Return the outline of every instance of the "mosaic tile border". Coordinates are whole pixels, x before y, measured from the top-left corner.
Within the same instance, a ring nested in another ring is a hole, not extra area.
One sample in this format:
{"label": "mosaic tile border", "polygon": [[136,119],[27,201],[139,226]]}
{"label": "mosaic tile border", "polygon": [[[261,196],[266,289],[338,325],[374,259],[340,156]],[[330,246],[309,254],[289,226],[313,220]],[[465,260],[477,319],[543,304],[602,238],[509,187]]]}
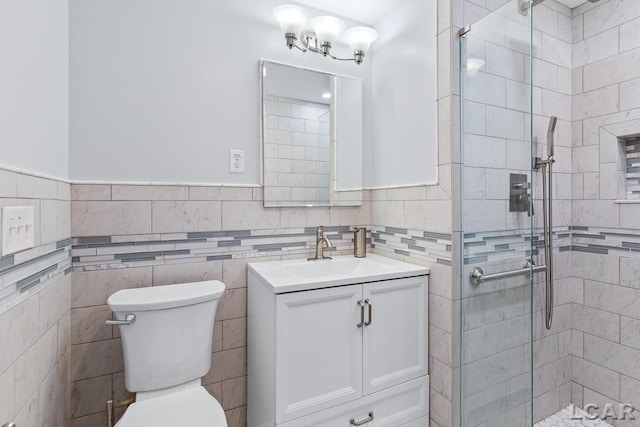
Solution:
{"label": "mosaic tile border", "polygon": [[371,247],[396,254],[434,263],[451,266],[452,258],[452,236],[448,234],[407,229],[394,227],[378,226],[374,226],[371,235]]}
{"label": "mosaic tile border", "polygon": [[9,310],[50,284],[55,282],[70,273],[72,269],[71,248],[71,238],[43,245],[27,250],[0,258],[0,314]]}
{"label": "mosaic tile border", "polygon": [[[629,229],[579,226],[571,226],[567,227],[559,227],[554,230],[554,252],[567,252],[571,251],[604,255],[611,255],[629,258],[640,258],[640,230]],[[497,261],[530,256],[531,252],[530,243],[531,239],[528,229],[522,230],[512,230],[497,232],[470,233],[464,235],[464,260],[465,264]],[[539,255],[544,244],[542,230],[536,230],[533,239],[533,255]]]}
{"label": "mosaic tile border", "polygon": [[[109,236],[76,237],[72,239],[72,251],[73,271],[85,271],[148,266],[158,265],[268,256],[280,256],[312,253],[315,249],[316,227],[250,230],[198,232]],[[353,230],[355,226],[324,226],[325,236],[329,238],[334,246],[328,253],[353,250]],[[370,231],[366,242],[370,243]]]}
{"label": "mosaic tile border", "polygon": [[[532,237],[528,229],[517,229],[497,232],[464,233],[464,264],[500,261],[518,258],[526,258],[538,255],[544,248],[543,229],[536,229]],[[569,252],[572,247],[572,236],[570,227],[556,227],[553,232],[553,252]]]}

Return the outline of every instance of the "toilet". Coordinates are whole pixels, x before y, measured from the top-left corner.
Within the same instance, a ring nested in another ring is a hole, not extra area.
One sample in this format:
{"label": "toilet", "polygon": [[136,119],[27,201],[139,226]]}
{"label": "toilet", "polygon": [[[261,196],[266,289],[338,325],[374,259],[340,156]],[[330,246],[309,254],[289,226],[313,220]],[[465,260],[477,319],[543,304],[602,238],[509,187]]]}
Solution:
{"label": "toilet", "polygon": [[115,427],[173,427],[178,426],[201,427],[227,427],[226,417],[221,406],[201,384],[201,379],[210,370],[215,315],[218,302],[226,286],[217,280],[121,290],[108,297],[108,304],[115,316],[106,323],[119,326],[122,340],[125,370],[125,383],[128,390],[136,393],[136,402],[130,405]]}

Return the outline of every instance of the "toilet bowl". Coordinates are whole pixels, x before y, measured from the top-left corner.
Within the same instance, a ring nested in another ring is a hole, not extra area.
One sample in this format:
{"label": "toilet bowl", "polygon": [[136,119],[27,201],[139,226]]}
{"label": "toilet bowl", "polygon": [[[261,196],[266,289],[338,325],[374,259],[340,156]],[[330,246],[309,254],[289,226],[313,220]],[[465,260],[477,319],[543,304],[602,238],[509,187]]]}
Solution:
{"label": "toilet bowl", "polygon": [[128,391],[136,393],[136,402],[130,405],[115,427],[171,427],[178,426],[201,427],[228,427],[222,406],[201,386],[201,379],[210,370],[215,315],[218,301],[226,286],[217,280],[191,283],[121,290],[109,296],[108,303],[115,317],[106,323],[119,325],[122,340],[125,370],[125,384]]}

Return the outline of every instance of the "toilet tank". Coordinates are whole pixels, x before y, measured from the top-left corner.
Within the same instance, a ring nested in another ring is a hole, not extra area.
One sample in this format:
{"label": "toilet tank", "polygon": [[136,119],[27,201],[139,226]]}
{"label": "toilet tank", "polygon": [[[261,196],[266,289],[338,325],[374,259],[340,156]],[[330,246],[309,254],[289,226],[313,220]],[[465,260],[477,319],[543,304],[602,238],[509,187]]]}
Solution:
{"label": "toilet tank", "polygon": [[220,281],[204,281],[191,283],[120,290],[109,297],[108,303],[116,319],[123,320],[129,314],[135,314],[135,320],[132,324],[119,326],[122,339],[125,369],[125,381],[127,389],[131,392],[140,392],[157,390],[182,384],[203,377],[210,370],[215,315],[218,301],[226,287]]}

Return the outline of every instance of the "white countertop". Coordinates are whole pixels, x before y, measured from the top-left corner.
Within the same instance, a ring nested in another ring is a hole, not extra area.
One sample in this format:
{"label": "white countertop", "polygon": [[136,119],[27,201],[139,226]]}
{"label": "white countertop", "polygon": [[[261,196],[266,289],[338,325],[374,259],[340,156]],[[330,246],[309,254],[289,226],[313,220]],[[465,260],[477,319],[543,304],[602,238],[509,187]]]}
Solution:
{"label": "white countertop", "polygon": [[261,278],[269,286],[275,294],[370,282],[411,277],[429,274],[429,269],[378,255],[369,254],[364,258],[356,258],[352,256],[337,256],[330,260],[310,261],[304,259],[248,263],[249,270]]}

